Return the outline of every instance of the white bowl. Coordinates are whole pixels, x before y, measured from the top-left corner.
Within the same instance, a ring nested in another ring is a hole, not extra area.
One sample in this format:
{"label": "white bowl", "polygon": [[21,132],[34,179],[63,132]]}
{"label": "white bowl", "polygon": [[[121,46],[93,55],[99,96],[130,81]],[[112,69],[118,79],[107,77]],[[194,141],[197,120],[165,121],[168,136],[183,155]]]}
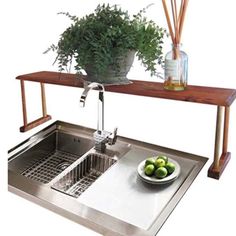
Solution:
{"label": "white bowl", "polygon": [[143,161],[139,164],[137,169],[139,177],[145,182],[147,183],[154,184],[166,184],[171,182],[178,178],[179,175],[181,171],[180,165],[174,160],[169,158],[168,157],[168,161],[173,163],[175,166],[175,171],[173,173],[162,179],[159,179],[154,176],[148,176],[146,175],[144,170],[145,168],[145,164],[146,160]]}

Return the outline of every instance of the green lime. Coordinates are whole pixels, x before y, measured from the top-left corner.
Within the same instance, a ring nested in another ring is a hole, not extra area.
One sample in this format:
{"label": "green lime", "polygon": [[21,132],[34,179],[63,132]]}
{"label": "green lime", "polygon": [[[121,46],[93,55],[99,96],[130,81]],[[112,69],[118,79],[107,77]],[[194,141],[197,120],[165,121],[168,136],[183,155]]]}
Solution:
{"label": "green lime", "polygon": [[149,176],[153,175],[155,171],[155,166],[152,164],[150,164],[146,166],[145,169],[145,174]]}
{"label": "green lime", "polygon": [[146,166],[150,164],[156,165],[155,164],[155,159],[151,157],[147,159],[146,158],[145,165]]}
{"label": "green lime", "polygon": [[165,162],[163,159],[156,159],[155,162],[156,169],[157,168],[165,166],[166,163]]}
{"label": "green lime", "polygon": [[163,159],[167,165],[168,159],[168,157],[163,155],[159,155],[156,159]]}
{"label": "green lime", "polygon": [[170,162],[168,162],[165,166],[165,167],[167,170],[169,174],[171,174],[175,171],[175,167],[174,163]]}
{"label": "green lime", "polygon": [[155,172],[155,176],[160,179],[165,178],[167,176],[168,172],[166,168],[164,167],[159,167]]}

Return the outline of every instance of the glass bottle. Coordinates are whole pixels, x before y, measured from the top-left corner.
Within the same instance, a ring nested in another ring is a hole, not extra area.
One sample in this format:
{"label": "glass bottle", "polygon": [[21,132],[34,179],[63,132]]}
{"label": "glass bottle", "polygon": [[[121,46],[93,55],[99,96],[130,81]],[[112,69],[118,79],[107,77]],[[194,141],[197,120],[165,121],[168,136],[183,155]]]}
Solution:
{"label": "glass bottle", "polygon": [[173,44],[172,46],[172,50],[167,53],[165,59],[165,73],[164,77],[165,77],[164,85],[164,89],[177,91],[181,91],[185,89],[187,85],[188,73],[188,57],[186,53],[181,50],[181,44]]}

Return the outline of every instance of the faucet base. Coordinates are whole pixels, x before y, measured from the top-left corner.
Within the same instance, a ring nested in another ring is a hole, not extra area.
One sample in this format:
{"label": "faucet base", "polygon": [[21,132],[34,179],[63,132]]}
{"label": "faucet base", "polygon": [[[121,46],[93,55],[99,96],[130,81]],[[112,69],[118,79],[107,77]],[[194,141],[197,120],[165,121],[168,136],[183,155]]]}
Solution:
{"label": "faucet base", "polygon": [[93,135],[95,142],[95,150],[100,151],[98,152],[104,153],[106,149],[106,145],[108,138],[111,134],[110,132],[104,131],[96,131],[96,133],[95,131]]}
{"label": "faucet base", "polygon": [[100,153],[105,153],[106,149],[106,144],[104,143],[100,143],[96,144],[95,142],[95,150],[99,152]]}

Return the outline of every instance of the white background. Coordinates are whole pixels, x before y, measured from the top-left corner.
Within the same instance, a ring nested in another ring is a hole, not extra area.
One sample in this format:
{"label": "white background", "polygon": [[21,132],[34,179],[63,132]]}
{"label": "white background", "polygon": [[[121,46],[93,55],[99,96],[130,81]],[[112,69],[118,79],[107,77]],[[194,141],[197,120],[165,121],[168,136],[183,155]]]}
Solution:
{"label": "white background", "polygon": [[[0,235],[12,235],[37,236],[53,234],[60,235],[73,235],[94,236],[98,234],[19,197],[7,192],[7,150],[11,148],[49,124],[50,122],[23,134],[18,131],[23,122],[22,118],[20,88],[19,82],[14,79],[17,75],[44,70],[57,71],[56,66],[51,66],[54,59],[54,54],[43,55],[42,52],[52,43],[56,43],[59,36],[70,23],[65,17],[56,15],[61,11],[68,11],[73,14],[83,15],[92,11],[100,1],[64,0],[51,1],[9,0],[1,3],[0,23],[1,97],[0,189]],[[158,235],[163,236],[172,234],[185,236],[190,235],[231,235],[235,230],[236,206],[235,202],[236,156],[236,105],[231,106],[229,149],[232,153],[232,158],[220,182],[206,177],[207,170],[212,161],[214,142],[215,119],[216,107],[212,106],[116,94],[106,93],[105,116],[105,125],[107,130],[112,130],[114,126],[119,126],[119,134],[125,136],[209,157],[211,158],[162,228]],[[235,61],[236,51],[235,47],[236,37],[235,28],[236,16],[235,12],[236,6],[235,1],[198,0],[190,1],[183,36],[184,49],[189,56],[189,84],[236,88]],[[60,120],[95,128],[96,124],[96,92],[92,92],[89,96],[86,108],[80,109],[78,103],[81,89],[60,86],[46,85],[48,112],[53,117],[53,121]],[[39,85],[29,82],[26,87],[28,103],[29,120],[36,118],[41,114]],[[105,2],[116,3],[133,13],[153,2],[149,0],[131,1],[118,0]],[[159,25],[167,27],[160,0],[155,0],[156,4],[148,11],[148,18],[155,20]],[[159,81],[155,78],[151,78],[136,61],[129,75],[129,79]],[[165,53],[169,49],[170,39],[166,39]],[[147,203],[147,207],[151,207],[151,203]]]}

